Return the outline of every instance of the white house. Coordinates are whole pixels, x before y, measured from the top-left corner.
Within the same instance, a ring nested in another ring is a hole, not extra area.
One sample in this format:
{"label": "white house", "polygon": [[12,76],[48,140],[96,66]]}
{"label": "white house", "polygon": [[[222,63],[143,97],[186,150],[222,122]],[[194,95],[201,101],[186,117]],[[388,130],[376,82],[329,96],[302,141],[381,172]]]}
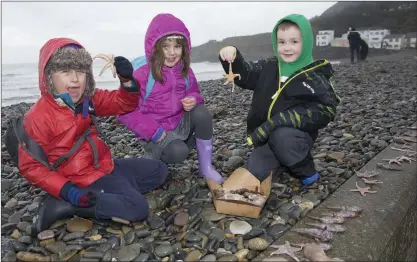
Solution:
{"label": "white house", "polygon": [[384,37],[382,45],[383,48],[390,49],[399,50],[404,49],[407,45],[407,40],[405,34],[392,34],[394,35],[389,35],[385,37]]}
{"label": "white house", "polygon": [[336,47],[349,47],[349,43],[347,39],[345,38],[334,38],[331,43],[331,46]]}
{"label": "white house", "polygon": [[[382,46],[382,40],[383,40],[385,36],[390,35],[390,30],[386,29],[382,29],[378,27],[374,27],[372,28],[359,28],[355,30],[360,34],[361,38],[365,40],[368,44],[370,49],[371,48],[381,48]],[[348,32],[344,34],[343,33],[342,38],[347,39],[347,36],[349,32]]]}
{"label": "white house", "polygon": [[412,48],[416,48],[416,44],[417,32],[411,32],[406,34],[407,43],[407,47]]}
{"label": "white house", "polygon": [[316,36],[316,46],[326,46],[330,45],[332,41],[334,38],[334,30],[322,30],[321,32],[320,30]]}

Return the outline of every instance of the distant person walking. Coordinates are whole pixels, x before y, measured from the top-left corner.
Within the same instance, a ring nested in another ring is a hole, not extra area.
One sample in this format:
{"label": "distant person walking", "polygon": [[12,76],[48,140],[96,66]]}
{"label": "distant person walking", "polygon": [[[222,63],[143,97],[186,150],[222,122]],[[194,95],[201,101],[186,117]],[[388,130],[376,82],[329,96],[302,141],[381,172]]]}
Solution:
{"label": "distant person walking", "polygon": [[360,42],[361,38],[359,33],[352,27],[349,28],[349,33],[347,37],[349,42],[351,57],[351,63],[354,63],[354,55],[356,52],[356,56],[358,62],[360,58],[360,52],[359,54],[360,46]]}
{"label": "distant person walking", "polygon": [[358,60],[362,61],[365,61],[367,57],[368,53],[369,47],[365,40],[361,39],[360,40],[360,49],[359,54],[360,52],[360,59]]}

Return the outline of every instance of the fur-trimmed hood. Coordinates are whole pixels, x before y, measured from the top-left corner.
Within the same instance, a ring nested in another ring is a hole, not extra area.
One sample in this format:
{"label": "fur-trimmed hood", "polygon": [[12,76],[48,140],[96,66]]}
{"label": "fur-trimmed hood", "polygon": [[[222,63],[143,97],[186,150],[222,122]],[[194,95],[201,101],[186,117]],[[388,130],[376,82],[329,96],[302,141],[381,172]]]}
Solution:
{"label": "fur-trimmed hood", "polygon": [[[74,69],[84,71],[87,75],[85,95],[90,97],[94,94],[95,86],[95,82],[92,69],[92,56],[85,50],[81,44],[74,40],[67,38],[55,38],[50,40],[40,49],[39,65],[38,69],[39,73],[39,87],[42,95],[47,96],[53,99],[51,77],[54,72],[65,69]],[[75,45],[81,47],[79,48],[64,47],[68,45]]]}

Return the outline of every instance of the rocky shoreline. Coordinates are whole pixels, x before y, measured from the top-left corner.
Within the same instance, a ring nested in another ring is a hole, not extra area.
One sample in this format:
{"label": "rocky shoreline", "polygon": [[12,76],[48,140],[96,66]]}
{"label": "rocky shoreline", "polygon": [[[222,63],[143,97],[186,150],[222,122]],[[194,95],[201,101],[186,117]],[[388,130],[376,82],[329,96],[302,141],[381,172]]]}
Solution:
{"label": "rocky shoreline", "polygon": [[[46,261],[53,260],[88,261],[139,261],[154,260],[171,261],[178,260],[197,261],[240,261],[253,259],[313,208],[326,198],[358,170],[417,120],[417,95],[415,91],[417,59],[408,57],[399,62],[383,61],[355,64],[342,64],[335,66],[334,87],[342,99],[335,121],[321,131],[313,149],[316,166],[322,177],[321,184],[294,195],[299,188],[298,181],[287,174],[274,178],[271,195],[258,220],[224,215],[216,213],[205,181],[198,176],[198,163],[195,150],[184,163],[169,166],[170,174],[167,183],[157,190],[146,195],[152,211],[147,221],[132,223],[125,221],[107,221],[76,219],[57,222],[51,230],[44,231],[36,239],[29,236],[32,218],[45,193],[33,187],[19,174],[18,170],[11,162],[2,141],[2,165],[1,169],[2,187],[2,249],[1,256],[3,261]],[[214,143],[214,164],[225,178],[235,169],[243,165],[252,151],[245,143],[245,120],[251,99],[251,92],[236,88],[234,93],[222,86],[223,80],[199,82],[207,105],[213,114],[216,139]],[[103,134],[110,147],[115,158],[141,157],[142,151],[133,134],[117,123],[114,117],[100,119]],[[23,103],[2,108],[2,139],[10,118],[28,109],[28,105]]]}

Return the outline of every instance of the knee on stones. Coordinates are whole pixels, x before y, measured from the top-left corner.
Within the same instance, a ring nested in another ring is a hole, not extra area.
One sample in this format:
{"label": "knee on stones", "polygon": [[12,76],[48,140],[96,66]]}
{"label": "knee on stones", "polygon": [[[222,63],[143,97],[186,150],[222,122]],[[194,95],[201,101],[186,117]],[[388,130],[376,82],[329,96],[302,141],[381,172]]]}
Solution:
{"label": "knee on stones", "polygon": [[190,112],[192,119],[194,119],[198,121],[210,121],[212,120],[212,116],[209,110],[202,104],[199,104],[195,106]]}
{"label": "knee on stones", "polygon": [[131,222],[141,221],[147,218],[149,214],[149,206],[146,199],[142,196],[141,196],[134,199],[134,203],[133,201],[131,207],[128,211],[126,215],[126,219]]}
{"label": "knee on stones", "polygon": [[159,163],[158,174],[160,177],[159,183],[158,186],[159,186],[165,183],[166,180],[168,175],[168,168],[166,164],[161,161]]}
{"label": "knee on stones", "polygon": [[182,141],[177,140],[179,141],[173,140],[167,147],[165,151],[164,149],[163,156],[163,161],[168,164],[175,164],[183,162],[187,157],[189,153],[189,149],[187,145]]}

